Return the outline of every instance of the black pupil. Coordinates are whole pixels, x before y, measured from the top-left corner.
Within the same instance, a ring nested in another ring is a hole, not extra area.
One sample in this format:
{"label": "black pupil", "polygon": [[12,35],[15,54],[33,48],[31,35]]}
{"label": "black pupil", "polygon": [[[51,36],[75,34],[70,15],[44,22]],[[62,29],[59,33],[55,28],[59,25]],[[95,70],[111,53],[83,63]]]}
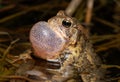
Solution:
{"label": "black pupil", "polygon": [[71,22],[66,20],[63,20],[62,23],[63,26],[67,27],[67,28],[71,26]]}

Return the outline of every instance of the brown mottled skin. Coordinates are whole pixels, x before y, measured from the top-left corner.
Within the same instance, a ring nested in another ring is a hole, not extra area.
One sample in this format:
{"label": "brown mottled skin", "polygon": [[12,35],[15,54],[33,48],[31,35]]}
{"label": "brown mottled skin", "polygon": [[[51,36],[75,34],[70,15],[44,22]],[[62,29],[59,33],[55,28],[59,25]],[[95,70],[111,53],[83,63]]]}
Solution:
{"label": "brown mottled skin", "polygon": [[35,56],[39,57],[43,59],[49,60],[50,59],[54,59],[58,58],[63,50],[67,47],[72,44],[76,44],[75,43],[78,37],[78,33],[82,33],[81,32],[85,33],[84,28],[73,18],[66,15],[63,11],[59,11],[56,16],[53,17],[48,20],[48,22],[42,21],[39,22],[35,24],[32,28],[30,32],[30,41],[34,50],[35,54]]}
{"label": "brown mottled skin", "polygon": [[[27,76],[31,75],[34,77],[30,79],[36,80],[33,82],[104,82],[104,71],[102,67],[101,69],[101,62],[98,56],[98,55],[95,54],[91,44],[88,38],[88,35],[86,29],[81,26],[77,21],[76,19],[71,17],[67,15],[62,11],[59,11],[56,16],[53,17],[48,20],[48,22],[42,21],[39,22],[35,24],[32,28],[30,32],[30,41],[32,45],[34,51],[34,55],[40,58],[47,60],[54,60],[59,59],[60,61],[53,62],[47,61],[46,62],[48,63],[39,62],[37,63],[41,63],[45,65],[46,67],[50,62],[50,67],[55,67],[58,63],[59,67],[60,68],[54,69],[56,68],[43,67],[41,64],[37,66],[36,64],[30,64],[34,62],[33,61],[36,63],[37,61],[32,60],[30,63],[28,61],[24,66],[20,66],[23,71],[22,72],[18,70],[17,74],[19,74]],[[31,69],[30,67],[32,66],[33,68]],[[36,77],[37,79],[34,78]]]}

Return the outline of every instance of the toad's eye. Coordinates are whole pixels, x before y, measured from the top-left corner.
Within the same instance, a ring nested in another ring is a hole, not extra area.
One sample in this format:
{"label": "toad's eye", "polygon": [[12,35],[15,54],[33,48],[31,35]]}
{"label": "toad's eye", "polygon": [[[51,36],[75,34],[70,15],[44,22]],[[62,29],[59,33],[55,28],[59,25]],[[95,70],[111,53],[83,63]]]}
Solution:
{"label": "toad's eye", "polygon": [[67,20],[63,20],[62,23],[62,25],[66,27],[67,28],[69,28],[71,25],[72,24],[71,21]]}

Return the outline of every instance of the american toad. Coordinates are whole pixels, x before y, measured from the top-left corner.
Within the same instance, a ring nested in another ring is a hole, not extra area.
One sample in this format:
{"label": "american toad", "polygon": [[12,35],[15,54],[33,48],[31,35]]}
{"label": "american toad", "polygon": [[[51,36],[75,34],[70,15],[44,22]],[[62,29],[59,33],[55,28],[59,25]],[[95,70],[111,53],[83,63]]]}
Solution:
{"label": "american toad", "polygon": [[71,17],[66,15],[63,11],[59,11],[56,16],[51,18],[47,21],[49,22],[41,21],[35,24],[32,28],[30,32],[30,40],[32,44],[36,57],[37,56],[44,59],[48,60],[57,58],[61,55],[62,55],[61,53],[70,45],[74,45],[76,42],[78,37],[79,37],[78,35],[79,31],[82,35],[83,30],[84,30],[82,26],[78,23],[77,22],[76,20]]}
{"label": "american toad", "polygon": [[[65,11],[59,11],[56,16],[49,19],[48,22],[41,21],[34,25],[30,33],[30,40],[35,53],[33,54],[36,56],[43,59],[48,60],[54,60],[59,59],[60,67],[59,69],[54,69],[44,68],[42,66],[36,67],[36,66],[31,70],[27,71],[28,75],[30,74],[31,75],[38,76],[36,77],[40,79],[37,81],[46,82],[104,82],[102,79],[102,78],[104,74],[102,69],[100,65],[101,65],[101,63],[98,57],[94,52],[92,48],[91,44],[88,38],[88,34],[86,33],[86,29],[79,24],[76,19],[66,15],[64,12]],[[43,69],[41,70],[42,67]]]}

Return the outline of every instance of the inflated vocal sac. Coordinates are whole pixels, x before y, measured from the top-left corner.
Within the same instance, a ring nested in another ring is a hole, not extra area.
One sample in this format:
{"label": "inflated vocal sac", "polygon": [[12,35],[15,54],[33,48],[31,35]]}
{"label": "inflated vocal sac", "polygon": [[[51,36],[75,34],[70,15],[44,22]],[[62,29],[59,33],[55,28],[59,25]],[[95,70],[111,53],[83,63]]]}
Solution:
{"label": "inflated vocal sac", "polygon": [[32,45],[34,51],[34,55],[43,59],[54,59],[58,57],[60,52],[63,48],[65,44],[65,40],[59,35],[58,34],[58,33],[51,29],[53,27],[49,27],[50,25],[46,22],[42,21],[37,23],[32,27],[32,28],[30,32],[30,41]]}

